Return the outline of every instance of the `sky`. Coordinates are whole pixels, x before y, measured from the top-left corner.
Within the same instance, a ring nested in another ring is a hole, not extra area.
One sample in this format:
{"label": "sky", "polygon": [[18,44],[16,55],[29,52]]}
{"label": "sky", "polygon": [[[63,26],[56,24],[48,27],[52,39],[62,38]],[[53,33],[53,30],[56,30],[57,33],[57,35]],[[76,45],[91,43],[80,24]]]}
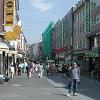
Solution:
{"label": "sky", "polygon": [[75,5],[79,0],[19,0],[19,8],[20,6],[19,13],[20,19],[22,23],[23,31],[24,34],[27,40],[28,45],[29,44],[38,43],[40,42],[42,38],[41,39],[42,34],[46,28],[48,26],[49,22],[53,21],[55,23],[60,19],[62,19],[67,13],[73,5],[74,7]]}

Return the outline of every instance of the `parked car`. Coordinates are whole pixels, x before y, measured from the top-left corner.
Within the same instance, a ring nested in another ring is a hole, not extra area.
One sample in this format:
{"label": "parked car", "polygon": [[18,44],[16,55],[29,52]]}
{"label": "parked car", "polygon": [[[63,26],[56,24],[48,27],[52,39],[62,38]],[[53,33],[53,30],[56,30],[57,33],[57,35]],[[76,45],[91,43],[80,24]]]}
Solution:
{"label": "parked car", "polygon": [[0,83],[3,83],[5,80],[5,75],[0,74]]}

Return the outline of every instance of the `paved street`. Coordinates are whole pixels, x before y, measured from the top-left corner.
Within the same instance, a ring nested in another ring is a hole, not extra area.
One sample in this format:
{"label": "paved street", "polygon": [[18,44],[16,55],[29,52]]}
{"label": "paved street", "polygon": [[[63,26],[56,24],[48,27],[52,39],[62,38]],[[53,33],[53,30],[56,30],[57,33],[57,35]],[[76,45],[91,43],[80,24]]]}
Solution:
{"label": "paved street", "polygon": [[[99,82],[95,80],[89,79],[91,78],[81,76],[81,79],[80,84],[78,88],[78,96],[71,96],[70,99],[73,100],[100,100],[100,80]],[[61,74],[60,74],[50,77],[47,78],[48,81],[54,85],[52,86],[56,86],[54,87],[61,91],[65,94],[68,93],[67,87],[68,81],[66,77],[62,77],[64,76]]]}
{"label": "paved street", "polygon": [[68,97],[62,92],[56,88],[49,82],[48,82],[46,78],[40,79],[33,77],[30,79],[29,80],[24,76],[21,78],[19,78],[18,76],[16,77],[15,78],[10,80],[8,83],[0,84],[0,100],[70,100],[69,97]]}
{"label": "paved street", "polygon": [[78,94],[78,96],[75,96],[67,97],[66,94],[68,92],[67,88],[67,84],[68,82],[66,78],[67,77],[63,77],[62,74],[57,74],[59,75],[55,75],[51,77],[52,76],[47,77],[43,77],[42,79],[35,78],[33,75],[32,78],[28,80],[25,76],[25,75],[21,78],[17,76],[13,79],[11,79],[8,83],[0,84],[0,100],[83,100],[81,99],[86,100],[100,100],[100,82],[96,81],[97,80],[92,80],[86,77],[81,77],[81,83],[79,87]]}

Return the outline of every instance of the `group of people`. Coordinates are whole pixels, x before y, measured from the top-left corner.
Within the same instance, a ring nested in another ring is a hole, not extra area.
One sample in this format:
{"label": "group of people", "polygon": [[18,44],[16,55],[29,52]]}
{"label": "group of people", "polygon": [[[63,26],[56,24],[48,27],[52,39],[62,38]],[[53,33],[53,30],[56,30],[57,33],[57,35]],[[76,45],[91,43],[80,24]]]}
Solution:
{"label": "group of people", "polygon": [[[24,73],[27,73],[27,78],[29,79],[31,76],[31,72],[33,71],[36,77],[41,78],[42,78],[44,70],[43,65],[44,64],[39,63],[35,63],[32,61],[27,61],[23,62],[19,62],[21,63],[15,65],[14,63],[12,64],[11,65],[11,77],[12,79],[15,73],[16,76],[16,72],[18,72],[18,76],[21,76],[23,72]],[[76,97],[77,93],[77,88],[78,84],[80,81],[80,67],[75,61],[72,65],[68,65],[67,68],[66,73],[69,80],[69,82],[68,87],[69,91],[67,95],[68,96],[70,96],[75,95]],[[55,64],[53,63],[49,64],[51,63],[47,63],[46,68],[45,66],[46,70],[47,75],[48,75],[52,74],[51,75],[56,73],[57,72],[57,68]]]}
{"label": "group of people", "polygon": [[49,75],[53,75],[57,73],[57,68],[55,64],[56,63],[47,63],[46,68],[47,77]]}
{"label": "group of people", "polygon": [[24,61],[17,63],[18,64],[13,63],[12,62],[10,68],[11,78],[15,77],[13,76],[16,75],[17,72],[18,76],[22,76],[22,73],[26,73],[27,75],[28,80],[31,76],[32,72],[34,72],[36,76],[37,77],[42,78],[43,74],[43,65],[39,63],[35,63],[32,61],[27,61],[23,62]]}

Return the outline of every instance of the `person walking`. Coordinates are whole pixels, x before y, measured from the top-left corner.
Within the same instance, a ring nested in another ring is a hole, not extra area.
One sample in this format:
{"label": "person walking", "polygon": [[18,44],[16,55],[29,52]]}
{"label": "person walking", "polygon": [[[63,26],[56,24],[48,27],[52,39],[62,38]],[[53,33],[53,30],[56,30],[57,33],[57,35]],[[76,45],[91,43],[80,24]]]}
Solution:
{"label": "person walking", "polygon": [[39,77],[42,78],[43,74],[43,66],[40,62],[39,67]]}
{"label": "person walking", "polygon": [[49,62],[46,66],[46,71],[47,77],[50,73],[50,66]]}
{"label": "person walking", "polygon": [[18,76],[21,76],[22,74],[22,63],[20,61],[20,64],[18,66]]}
{"label": "person walking", "polygon": [[37,62],[35,65],[35,76],[39,78],[39,64]]}
{"label": "person walking", "polygon": [[24,62],[25,67],[25,71],[26,73],[26,68],[28,65],[27,61]]}
{"label": "person walking", "polygon": [[29,79],[30,77],[30,68],[29,63],[26,67],[27,78]]}
{"label": "person walking", "polygon": [[22,73],[25,73],[25,64],[23,60],[22,65]]}
{"label": "person walking", "polygon": [[69,94],[68,92],[67,96],[73,96],[71,95],[77,96],[77,85],[80,80],[80,71],[76,63],[77,62],[75,62],[70,69],[70,81],[69,86],[70,84],[69,89]]}
{"label": "person walking", "polygon": [[14,69],[14,73],[16,76],[17,67],[15,61],[13,64]]}
{"label": "person walking", "polygon": [[10,69],[11,73],[11,78],[13,78],[15,72],[14,71],[14,66],[12,64]]}

